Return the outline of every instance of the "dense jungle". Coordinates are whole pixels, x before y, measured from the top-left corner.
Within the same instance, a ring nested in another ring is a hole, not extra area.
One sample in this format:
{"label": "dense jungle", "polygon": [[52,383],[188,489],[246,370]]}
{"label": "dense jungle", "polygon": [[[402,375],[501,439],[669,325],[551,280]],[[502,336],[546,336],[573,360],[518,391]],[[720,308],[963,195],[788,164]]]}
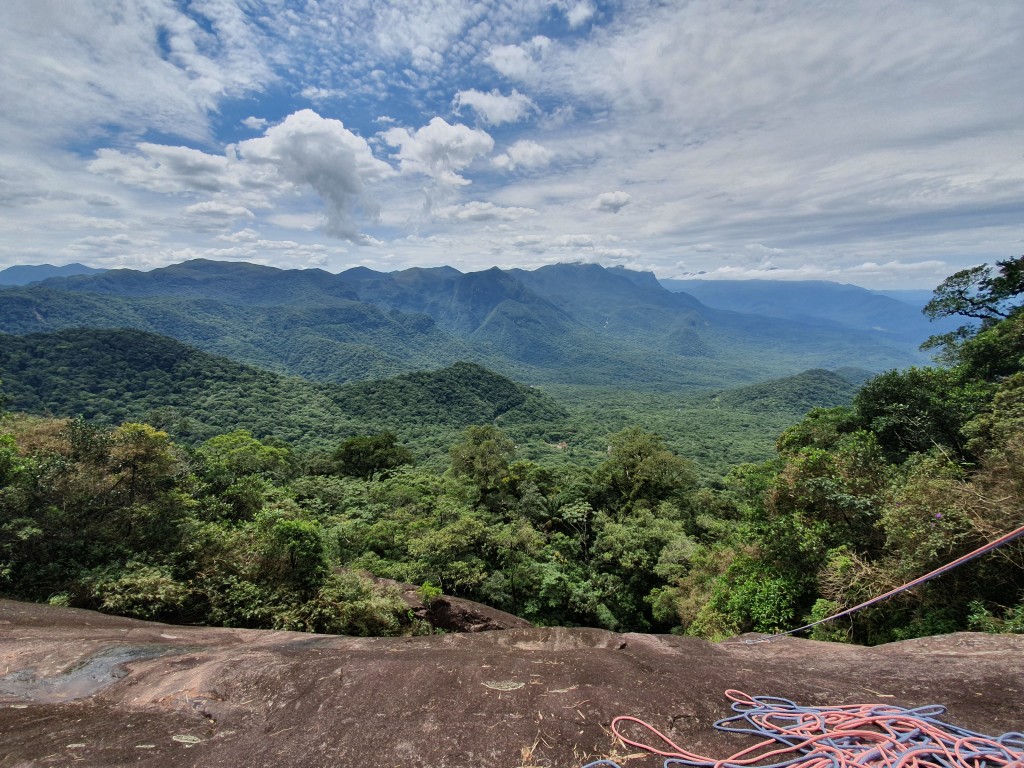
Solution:
{"label": "dense jungle", "polygon": [[[722,638],[749,631],[775,633],[820,619],[894,588],[1018,527],[1024,519],[1024,261],[1023,257],[956,273],[939,286],[924,312],[936,318],[960,317],[969,324],[928,340],[937,363],[872,373],[814,370],[770,383],[689,393],[643,392],[611,404],[607,391],[570,382],[523,386],[475,362],[372,381],[316,382],[214,356],[145,330],[61,329],[3,336],[0,372],[7,407],[0,422],[0,594],[168,622],[367,635],[430,634],[383,578],[416,584],[426,602],[443,594],[474,599],[542,625],[586,626]],[[871,644],[960,630],[1024,632],[1024,544],[1016,543],[850,618],[814,627],[811,637]],[[727,447],[710,450],[717,429]]]}

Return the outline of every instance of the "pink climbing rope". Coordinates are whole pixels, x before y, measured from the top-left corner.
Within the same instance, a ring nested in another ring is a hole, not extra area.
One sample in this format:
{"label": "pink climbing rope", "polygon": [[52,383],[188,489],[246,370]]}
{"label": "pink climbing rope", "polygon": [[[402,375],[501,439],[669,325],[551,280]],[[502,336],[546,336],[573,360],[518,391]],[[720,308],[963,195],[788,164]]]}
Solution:
{"label": "pink climbing rope", "polygon": [[[1024,768],[1024,734],[1013,732],[994,737],[976,733],[935,719],[946,710],[937,705],[907,709],[891,705],[861,704],[821,707],[800,706],[782,697],[752,696],[730,689],[724,694],[733,702],[732,708],[737,714],[714,724],[721,731],[758,736],[761,740],[723,759],[691,753],[645,721],[627,715],[612,720],[612,731],[622,743],[666,758],[663,766],[692,766],[696,768],[862,768]],[[583,767],[618,766],[612,760],[600,760]]]}

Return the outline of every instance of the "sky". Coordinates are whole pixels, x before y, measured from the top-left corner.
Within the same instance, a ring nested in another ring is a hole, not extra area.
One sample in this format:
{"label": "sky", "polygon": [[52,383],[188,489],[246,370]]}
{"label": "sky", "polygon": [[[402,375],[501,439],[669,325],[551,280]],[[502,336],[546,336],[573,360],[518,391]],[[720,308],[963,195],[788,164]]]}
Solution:
{"label": "sky", "polygon": [[243,260],[286,268],[366,266],[383,271],[448,264],[463,271],[581,261],[649,270],[661,277],[824,279],[876,288],[932,288],[957,269],[1024,254],[1024,3],[1019,0],[492,0],[3,0],[0,14],[0,266],[49,263],[148,269],[194,258]]}

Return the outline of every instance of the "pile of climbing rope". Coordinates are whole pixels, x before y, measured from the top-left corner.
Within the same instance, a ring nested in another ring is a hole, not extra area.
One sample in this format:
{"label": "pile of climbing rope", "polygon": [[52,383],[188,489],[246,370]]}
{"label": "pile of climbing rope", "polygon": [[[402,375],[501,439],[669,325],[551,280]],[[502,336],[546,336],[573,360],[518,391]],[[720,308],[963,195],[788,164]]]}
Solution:
{"label": "pile of climbing rope", "polygon": [[[760,741],[726,758],[717,759],[691,753],[642,720],[624,715],[612,721],[612,731],[622,743],[665,757],[664,767],[691,766],[710,768],[1024,768],[1024,733],[1010,732],[997,737],[983,735],[937,720],[947,710],[939,704],[908,709],[889,705],[871,704],[820,707],[800,706],[787,699],[770,696],[749,696],[736,690],[725,691],[736,715],[714,723],[719,731],[756,736]],[[589,763],[584,768],[618,765],[609,759]]]}

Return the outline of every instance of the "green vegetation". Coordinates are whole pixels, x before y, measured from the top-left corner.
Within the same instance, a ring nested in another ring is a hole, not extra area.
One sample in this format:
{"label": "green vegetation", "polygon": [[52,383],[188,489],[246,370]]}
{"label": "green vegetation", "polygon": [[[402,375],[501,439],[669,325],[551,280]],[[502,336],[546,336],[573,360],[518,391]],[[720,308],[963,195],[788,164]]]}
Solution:
{"label": "green vegetation", "polygon": [[472,363],[459,363],[437,371],[408,374],[387,380],[339,385],[321,384],[276,374],[198,351],[164,336],[125,330],[71,329],[50,334],[0,335],[0,372],[9,409],[40,414],[81,417],[91,422],[113,426],[123,421],[147,421],[187,443],[196,443],[232,429],[246,429],[261,438],[282,439],[301,451],[326,450],[353,436],[390,430],[415,446],[421,460],[444,453],[463,428],[474,423],[499,422],[519,440],[563,438],[566,412],[540,391],[516,383]]}
{"label": "green vegetation", "polygon": [[[946,343],[947,367],[919,367],[876,375],[855,391],[844,377],[817,369],[764,386],[680,396],[645,392],[618,399],[606,389],[524,387],[473,364],[338,387],[286,379],[138,332],[76,331],[1,339],[7,396],[17,408],[89,415],[90,421],[7,412],[0,423],[0,593],[168,621],[365,634],[413,634],[429,631],[377,577],[419,584],[427,597],[442,593],[475,599],[542,624],[587,625],[622,630],[671,631],[711,637],[791,628],[887,591],[1019,526],[1024,518],[1024,322],[1018,291],[1007,289],[996,304],[1000,315]],[[837,624],[815,628],[814,637],[873,643],[959,629],[1021,631],[1024,612],[1024,541],[1020,541]],[[741,439],[730,451],[759,454],[724,473],[709,471],[698,447],[729,429],[758,429],[783,416],[788,421],[770,454]],[[132,415],[146,409],[171,416],[150,425]],[[202,419],[202,431],[181,428],[184,417]],[[1008,276],[1024,259],[999,266]]]}
{"label": "green vegetation", "polygon": [[595,386],[677,394],[702,389],[731,387],[814,368],[866,367],[876,371],[924,361],[913,342],[874,331],[747,315],[707,308],[691,297],[662,289],[653,275],[580,264],[553,265],[532,271],[492,269],[465,275],[453,269],[414,269],[387,274],[357,268],[336,276],[319,270],[281,270],[249,264],[196,260],[146,272],[121,270],[49,280],[33,286],[0,288],[0,332],[20,335],[76,328],[134,329],[168,336],[205,351],[284,374],[333,383],[372,380],[468,361],[529,384]]}
{"label": "green vegetation", "polygon": [[[1020,526],[1024,518],[1024,435],[1021,406],[1024,383],[1024,322],[1019,289],[999,298],[1002,319],[990,317],[978,331],[965,330],[946,350],[950,368],[914,368],[886,373],[867,382],[848,407],[815,410],[780,436],[775,460],[737,468],[727,481],[734,516],[728,528],[699,548],[674,597],[687,632],[722,636],[748,630],[772,632],[827,615],[892,589]],[[816,637],[873,643],[968,628],[1019,632],[1024,588],[1024,544],[1019,540],[1000,551],[856,615],[852,622],[815,628]],[[1000,265],[1005,273],[1021,267],[1024,258]]]}
{"label": "green vegetation", "polygon": [[179,442],[194,444],[233,429],[247,429],[258,437],[284,440],[299,453],[330,450],[346,439],[389,431],[413,452],[415,460],[442,469],[449,447],[467,425],[496,423],[514,438],[523,457],[549,464],[580,463],[594,468],[604,457],[609,435],[635,425],[663,435],[675,452],[693,459],[706,479],[725,475],[735,464],[768,458],[774,449],[774,436],[813,407],[848,403],[856,389],[838,376],[821,370],[725,392],[673,394],[578,386],[525,387],[469,362],[373,382],[329,385],[284,376],[201,352],[166,337],[138,331],[70,329],[51,334],[0,335],[0,374],[10,410],[78,418],[112,427],[124,421],[144,421],[164,430]]}
{"label": "green vegetation", "polygon": [[816,407],[828,407],[848,404],[856,393],[857,387],[838,373],[816,368],[791,377],[730,390],[719,395],[713,401],[718,404],[744,408],[753,412],[772,413],[780,412],[802,414]]}

